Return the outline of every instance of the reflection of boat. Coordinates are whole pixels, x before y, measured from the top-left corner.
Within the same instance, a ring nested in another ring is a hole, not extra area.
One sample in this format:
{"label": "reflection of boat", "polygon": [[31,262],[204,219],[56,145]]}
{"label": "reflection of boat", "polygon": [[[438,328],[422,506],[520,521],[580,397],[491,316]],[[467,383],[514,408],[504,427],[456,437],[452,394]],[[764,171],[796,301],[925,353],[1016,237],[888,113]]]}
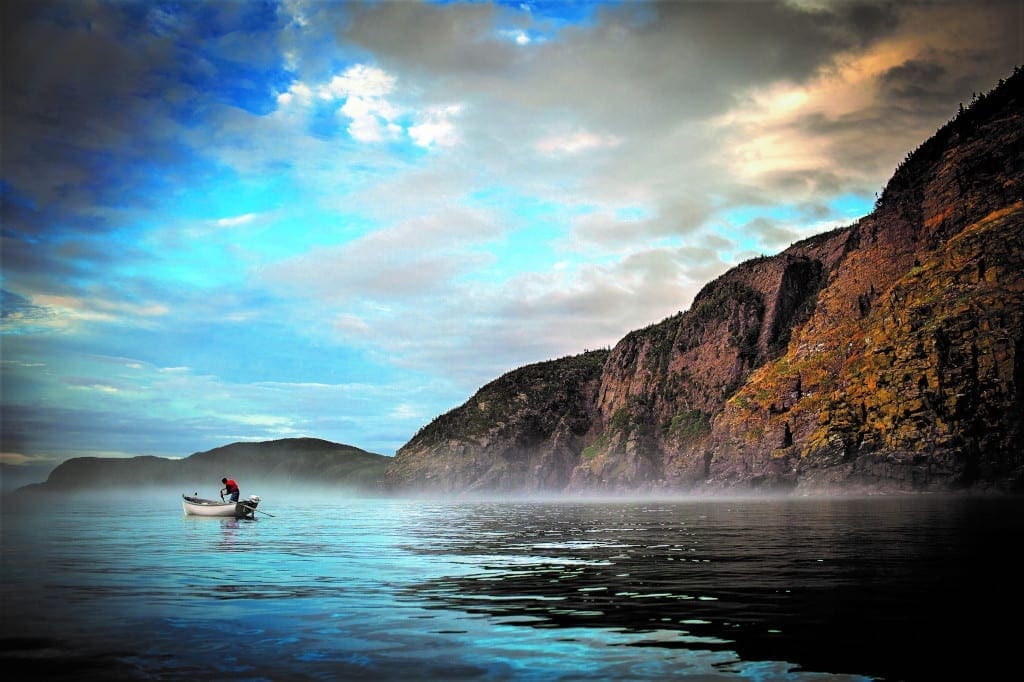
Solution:
{"label": "reflection of boat", "polygon": [[258,496],[253,495],[246,500],[241,500],[237,502],[229,502],[203,499],[195,496],[183,495],[182,506],[186,515],[214,517],[253,518],[260,500]]}

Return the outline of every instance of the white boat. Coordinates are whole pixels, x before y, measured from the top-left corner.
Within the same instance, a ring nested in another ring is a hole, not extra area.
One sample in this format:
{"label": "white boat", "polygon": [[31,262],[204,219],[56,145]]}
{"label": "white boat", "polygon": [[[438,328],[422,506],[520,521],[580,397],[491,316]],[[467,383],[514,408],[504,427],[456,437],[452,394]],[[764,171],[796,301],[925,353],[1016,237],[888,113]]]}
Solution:
{"label": "white boat", "polygon": [[186,515],[213,517],[254,518],[260,498],[254,495],[245,500],[239,500],[238,502],[210,500],[183,494],[182,499],[183,510]]}

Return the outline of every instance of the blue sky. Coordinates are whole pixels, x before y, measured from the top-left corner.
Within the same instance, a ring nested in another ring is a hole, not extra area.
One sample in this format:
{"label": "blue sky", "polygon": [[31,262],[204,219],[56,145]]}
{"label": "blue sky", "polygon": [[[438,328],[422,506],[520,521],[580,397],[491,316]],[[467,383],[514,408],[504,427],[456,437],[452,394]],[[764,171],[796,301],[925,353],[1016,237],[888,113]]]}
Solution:
{"label": "blue sky", "polygon": [[73,456],[181,456],[242,440],[312,436],[391,455],[433,418],[462,403],[479,387],[514,367],[612,345],[627,333],[685,309],[701,286],[744,259],[777,252],[801,238],[852,222],[867,212],[896,165],[977,92],[986,92],[1024,60],[1023,3],[685,2],[84,2],[4,3],[2,134],[2,462],[57,462]]}

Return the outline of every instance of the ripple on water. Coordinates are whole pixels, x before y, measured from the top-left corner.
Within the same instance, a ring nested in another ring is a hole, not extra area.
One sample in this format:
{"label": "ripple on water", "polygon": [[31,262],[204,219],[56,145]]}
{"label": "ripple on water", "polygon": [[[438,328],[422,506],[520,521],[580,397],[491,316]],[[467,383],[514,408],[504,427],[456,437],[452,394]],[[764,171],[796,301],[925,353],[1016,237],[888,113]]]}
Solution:
{"label": "ripple on water", "polygon": [[[971,643],[998,669],[1001,631],[983,611],[992,603],[1008,603],[1021,592],[995,548],[1020,534],[1019,510],[994,512],[923,501],[923,508],[882,502],[878,507],[853,503],[486,503],[344,502],[329,507],[278,503],[274,518],[250,522],[184,519],[178,510],[147,510],[132,517],[103,513],[57,517],[27,528],[4,518],[3,599],[20,614],[19,627],[94,651],[98,660],[125,660],[153,678],[181,675],[287,679],[299,673],[308,679],[515,678],[663,679],[667,676],[852,679],[859,675],[911,679],[916,673],[948,673],[942,666],[909,669],[899,643],[908,631],[944,650]],[[970,632],[946,627],[951,622],[971,623]]]}

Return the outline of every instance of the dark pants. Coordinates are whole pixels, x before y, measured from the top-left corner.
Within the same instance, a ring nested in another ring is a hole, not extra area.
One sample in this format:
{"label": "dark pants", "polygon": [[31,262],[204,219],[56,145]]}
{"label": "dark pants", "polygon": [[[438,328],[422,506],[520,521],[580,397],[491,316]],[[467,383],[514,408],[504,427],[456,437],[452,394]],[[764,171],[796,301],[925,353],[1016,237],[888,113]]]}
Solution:
{"label": "dark pants", "polygon": [[239,492],[235,491],[237,492],[234,492],[230,493],[229,500],[233,502],[237,502],[239,499]]}

